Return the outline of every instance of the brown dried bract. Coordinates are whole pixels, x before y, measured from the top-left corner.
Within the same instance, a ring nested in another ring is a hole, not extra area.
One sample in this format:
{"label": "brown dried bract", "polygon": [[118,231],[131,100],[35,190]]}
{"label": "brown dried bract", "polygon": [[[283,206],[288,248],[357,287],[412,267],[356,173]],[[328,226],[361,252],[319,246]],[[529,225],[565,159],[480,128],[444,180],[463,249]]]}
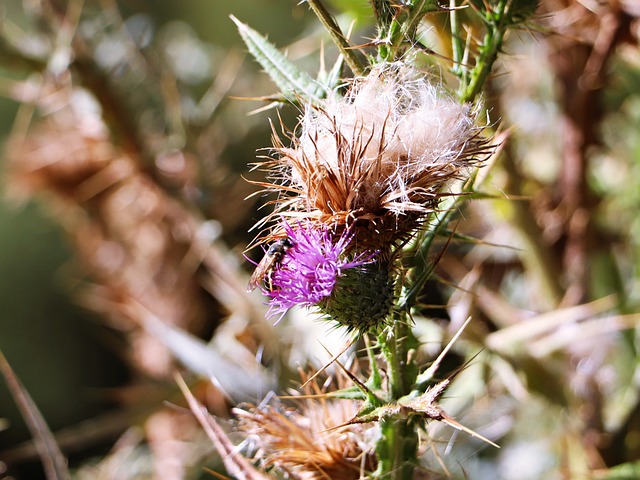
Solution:
{"label": "brown dried bract", "polygon": [[309,219],[336,227],[354,226],[356,234],[355,248],[385,251],[395,242],[408,236],[418,227],[428,214],[437,210],[440,198],[451,193],[445,189],[454,179],[464,177],[469,167],[482,161],[493,150],[475,122],[475,113],[467,106],[461,105],[424,79],[417,79],[395,67],[376,69],[366,77],[354,80],[346,97],[330,97],[322,107],[308,107],[301,120],[299,135],[293,136],[291,147],[286,147],[274,132],[274,149],[277,155],[257,165],[269,172],[271,182],[259,184],[280,194],[274,213],[265,222],[282,216],[292,219]]}

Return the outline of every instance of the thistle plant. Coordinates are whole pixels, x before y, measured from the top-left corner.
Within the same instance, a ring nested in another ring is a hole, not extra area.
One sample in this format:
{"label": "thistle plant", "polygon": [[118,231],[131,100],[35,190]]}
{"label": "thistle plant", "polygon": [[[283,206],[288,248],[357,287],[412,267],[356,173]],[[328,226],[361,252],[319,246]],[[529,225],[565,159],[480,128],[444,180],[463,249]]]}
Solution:
{"label": "thistle plant", "polygon": [[[352,476],[332,474],[331,478],[412,478],[419,463],[420,433],[430,421],[440,421],[478,436],[449,417],[438,403],[450,380],[435,381],[438,362],[423,372],[413,353],[419,345],[412,331],[412,314],[419,309],[419,297],[436,264],[429,250],[436,236],[444,234],[461,202],[474,192],[475,173],[495,149],[482,115],[481,91],[508,31],[533,14],[533,2],[470,2],[462,12],[453,2],[447,9],[434,2],[371,2],[379,33],[369,47],[353,48],[332,16],[318,0],[309,0],[309,4],[336,43],[341,55],[330,75],[314,80],[291,63],[261,35],[234,19],[251,52],[280,88],[279,100],[297,105],[302,112],[298,128],[282,137],[274,131],[272,152],[255,166],[267,173],[267,181],[254,182],[277,195],[272,212],[259,222],[262,243],[286,242],[287,246],[259,266],[262,292],[269,300],[271,315],[282,315],[293,306],[316,309],[325,320],[345,328],[354,342],[361,339],[367,344],[370,372],[365,380],[349,372],[354,387],[331,392],[332,401],[358,402],[357,414],[338,428],[356,424],[374,424],[375,444],[361,454],[368,458],[375,451],[375,470],[363,469]],[[450,15],[452,57],[447,66],[459,81],[455,94],[433,75],[433,59],[419,41],[421,20],[431,15]],[[482,29],[485,38],[476,45],[462,43],[463,28],[476,38]],[[245,427],[249,418],[264,418],[255,408],[243,416]],[[314,475],[295,478],[323,478],[320,465]],[[344,63],[354,76],[345,76]]]}
{"label": "thistle plant", "polygon": [[[17,446],[20,422],[1,407],[0,469],[15,479],[37,449],[51,478],[201,478],[203,464],[218,469],[202,430],[218,448],[229,478],[640,478],[638,362],[638,197],[638,56],[637,2],[541,1],[536,23],[529,21],[536,2],[519,0],[371,1],[331,0],[336,18],[319,2],[270,2],[268,8],[241,14],[270,20],[279,42],[301,24],[287,21],[309,7],[323,27],[308,31],[287,49],[295,59],[315,44],[329,60],[303,72],[255,30],[236,20],[241,36],[279,89],[266,99],[283,114],[271,130],[260,114],[247,119],[241,97],[256,97],[256,75],[228,45],[226,8],[242,10],[242,5],[201,6],[215,23],[182,23],[187,7],[119,10],[114,2],[22,1],[4,9],[0,18],[3,112],[16,120],[4,148],[5,187],[12,199],[37,202],[62,229],[75,260],[55,275],[68,295],[106,322],[97,333],[105,333],[132,375],[105,391],[85,353],[92,348],[66,348],[82,329],[58,328],[65,316],[43,274],[57,257],[57,232],[42,238],[40,220],[30,206],[17,217],[0,208],[6,291],[0,330],[0,346],[13,368],[1,368],[35,440]],[[108,413],[56,433],[59,418],[37,414],[43,398],[24,369],[25,363],[45,378],[46,398],[83,420],[86,391],[107,393]],[[246,294],[247,270],[238,260],[252,234],[256,267]],[[82,456],[128,429],[98,464]],[[260,189],[268,200],[256,229],[254,203],[239,201]],[[239,178],[256,147],[267,147],[253,171]],[[193,412],[174,406],[176,377]],[[293,362],[300,362],[303,386],[290,388]],[[104,363],[109,379],[115,369],[110,355]]]}

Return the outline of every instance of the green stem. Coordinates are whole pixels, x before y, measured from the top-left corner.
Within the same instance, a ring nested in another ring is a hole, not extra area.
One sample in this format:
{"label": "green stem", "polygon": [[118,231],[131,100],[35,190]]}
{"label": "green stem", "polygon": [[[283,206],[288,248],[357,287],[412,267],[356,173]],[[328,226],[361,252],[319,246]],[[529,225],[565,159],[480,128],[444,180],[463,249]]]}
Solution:
{"label": "green stem", "polygon": [[452,69],[453,73],[461,77],[466,74],[466,68],[463,63],[464,49],[464,44],[460,34],[460,27],[458,13],[456,5],[456,0],[450,0],[450,11],[449,15],[451,27],[452,53],[453,57],[453,65]]}
{"label": "green stem", "polygon": [[394,18],[389,25],[382,28],[381,27],[379,35],[380,43],[378,49],[378,62],[389,62],[394,60],[402,39],[401,30],[401,24]]}
{"label": "green stem", "polygon": [[505,32],[501,30],[497,29],[492,31],[487,32],[478,62],[478,63],[471,72],[469,83],[461,94],[459,99],[463,102],[470,102],[474,101],[481,91],[483,87],[487,77],[491,71],[503,42]]}
{"label": "green stem", "polygon": [[417,44],[416,34],[418,26],[423,17],[428,13],[439,10],[438,2],[434,0],[414,0],[405,2],[401,7],[395,5],[396,12],[390,21],[386,17],[383,19],[379,18],[379,33],[378,38],[381,42],[378,48],[378,61],[383,62],[394,61],[401,57],[403,47]]}
{"label": "green stem", "polygon": [[416,345],[416,341],[404,312],[393,319],[393,324],[382,333],[378,338],[387,368],[389,387],[390,401],[396,401],[410,393],[416,378],[417,372],[415,365],[411,363],[410,352]]}
{"label": "green stem", "polygon": [[[398,480],[411,480],[417,462],[418,444],[418,435],[416,427],[407,417],[391,415],[381,418],[379,424],[381,433],[377,446],[378,467],[376,477]],[[410,393],[417,378],[417,367],[413,361],[411,354],[417,343],[405,314],[403,313],[393,318],[393,323],[378,336],[378,340],[386,366],[388,382],[388,396],[387,400],[389,404],[397,404],[400,399]]]}
{"label": "green stem", "polygon": [[381,419],[379,423],[381,436],[376,451],[379,463],[373,478],[397,480],[412,480],[417,461],[418,437],[415,426],[405,418],[397,418],[389,417]]}
{"label": "green stem", "polygon": [[334,42],[338,47],[346,62],[349,67],[356,76],[363,76],[365,69],[355,54],[353,49],[342,32],[334,17],[333,17],[319,0],[307,0],[310,7],[323,25],[328,31]]}
{"label": "green stem", "polygon": [[[461,102],[473,102],[480,93],[488,76],[492,70],[494,62],[495,62],[502,46],[509,25],[506,19],[508,12],[508,4],[509,0],[503,0],[497,5],[495,10],[485,12],[484,20],[486,24],[487,30],[482,44],[480,48],[480,54],[473,69],[468,74],[466,68],[462,68],[456,72],[460,76],[461,80],[459,95]],[[457,27],[457,23],[452,23],[452,29]]]}

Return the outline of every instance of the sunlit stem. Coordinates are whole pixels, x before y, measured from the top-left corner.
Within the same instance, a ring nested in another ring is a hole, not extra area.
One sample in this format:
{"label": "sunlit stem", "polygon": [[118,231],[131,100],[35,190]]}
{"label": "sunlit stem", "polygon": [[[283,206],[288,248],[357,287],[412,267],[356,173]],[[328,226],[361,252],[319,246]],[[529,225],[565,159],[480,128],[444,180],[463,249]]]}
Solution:
{"label": "sunlit stem", "polygon": [[[387,400],[390,404],[395,404],[403,397],[411,392],[417,377],[417,368],[412,355],[417,343],[405,314],[396,314],[392,324],[378,336],[378,341],[386,367],[388,379]],[[390,416],[380,419],[380,434],[377,447],[377,453],[379,464],[376,476],[380,478],[387,478],[401,480],[408,480],[412,478],[414,468],[417,463],[418,435],[416,428],[407,417]]]}
{"label": "sunlit stem", "polygon": [[[475,65],[469,73],[465,67],[458,72],[461,77],[461,81],[459,95],[461,102],[473,102],[483,89],[486,80],[491,71],[499,53],[503,43],[505,35],[509,27],[508,22],[506,22],[508,0],[501,0],[493,9],[484,13],[484,18],[486,25],[486,33],[480,48],[480,52]],[[457,25],[452,24],[453,28],[457,28]]]}
{"label": "sunlit stem", "polygon": [[338,47],[346,62],[349,67],[356,76],[363,76],[365,69],[346,38],[342,32],[334,17],[333,17],[319,0],[307,0],[307,2],[320,21],[327,30]]}

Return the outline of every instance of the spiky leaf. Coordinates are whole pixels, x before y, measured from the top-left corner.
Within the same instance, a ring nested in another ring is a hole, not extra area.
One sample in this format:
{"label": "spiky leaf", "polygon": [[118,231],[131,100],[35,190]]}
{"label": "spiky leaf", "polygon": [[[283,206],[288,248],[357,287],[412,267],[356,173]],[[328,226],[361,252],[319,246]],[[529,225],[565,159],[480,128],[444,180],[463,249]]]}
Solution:
{"label": "spiky leaf", "polygon": [[254,58],[264,69],[288,100],[295,103],[299,101],[317,103],[322,96],[322,90],[309,74],[301,70],[294,64],[263,36],[233,16],[231,17],[238,29],[241,36]]}

